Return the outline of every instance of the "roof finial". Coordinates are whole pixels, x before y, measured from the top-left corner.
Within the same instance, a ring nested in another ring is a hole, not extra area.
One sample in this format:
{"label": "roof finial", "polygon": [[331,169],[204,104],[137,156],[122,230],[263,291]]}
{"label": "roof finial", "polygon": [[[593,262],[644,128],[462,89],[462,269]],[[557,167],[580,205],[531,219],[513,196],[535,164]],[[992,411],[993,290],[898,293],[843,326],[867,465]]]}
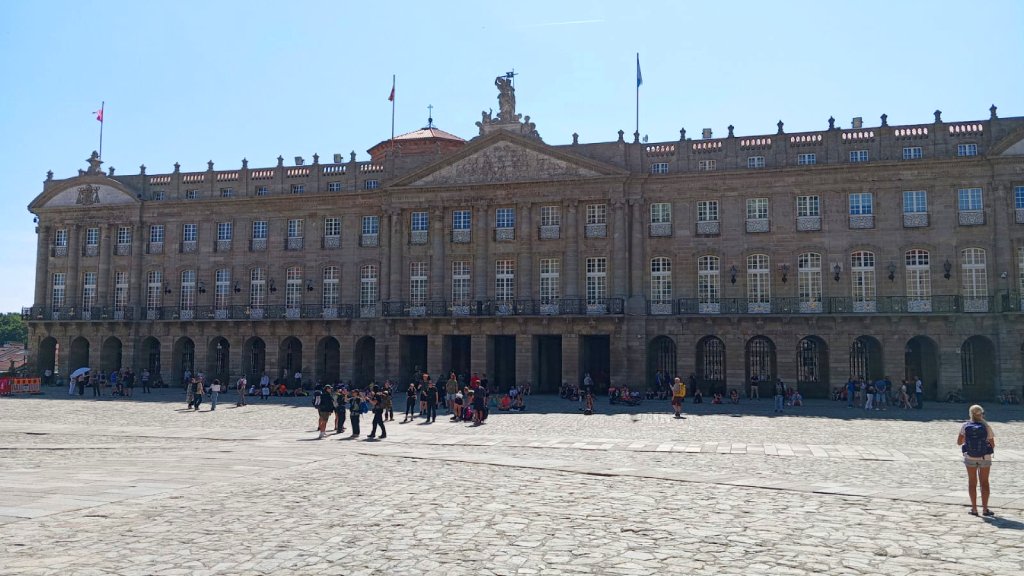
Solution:
{"label": "roof finial", "polygon": [[433,123],[432,112],[433,107],[432,104],[428,104],[427,109],[428,107],[428,123],[427,127],[428,129],[433,127]]}

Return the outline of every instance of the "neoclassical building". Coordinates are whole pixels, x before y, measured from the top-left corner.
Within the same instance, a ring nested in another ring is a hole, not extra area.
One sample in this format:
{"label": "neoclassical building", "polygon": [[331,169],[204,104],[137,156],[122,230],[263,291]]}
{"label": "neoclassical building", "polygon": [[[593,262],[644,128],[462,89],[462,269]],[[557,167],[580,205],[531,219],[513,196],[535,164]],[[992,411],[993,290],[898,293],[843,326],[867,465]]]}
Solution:
{"label": "neoclassical building", "polygon": [[639,134],[603,143],[546,144],[531,121],[515,112],[514,88],[498,81],[500,113],[482,115],[477,136],[468,141],[430,126],[374,145],[368,161],[314,158],[259,168],[241,167],[151,174],[116,175],[94,154],[86,169],[67,179],[49,177],[29,208],[39,219],[34,303],[26,309],[34,364],[66,374],[77,367],[147,369],[171,383],[189,368],[224,378],[263,373],[329,381],[406,378],[415,370],[485,372],[499,385],[531,381],[535,390],[550,391],[589,372],[600,382],[645,386],[659,369],[684,376],[694,372],[705,390],[737,388],[777,376],[820,398],[852,375],[870,378],[923,376],[928,397],[963,388],[969,398],[989,399],[1024,382],[1024,317],[1024,118],[999,118],[994,105],[987,120],[945,122],[938,110],[927,124],[865,127],[857,118],[849,130],[830,123],[820,131],[760,135],[715,137],[710,130],[672,142],[640,143]]}

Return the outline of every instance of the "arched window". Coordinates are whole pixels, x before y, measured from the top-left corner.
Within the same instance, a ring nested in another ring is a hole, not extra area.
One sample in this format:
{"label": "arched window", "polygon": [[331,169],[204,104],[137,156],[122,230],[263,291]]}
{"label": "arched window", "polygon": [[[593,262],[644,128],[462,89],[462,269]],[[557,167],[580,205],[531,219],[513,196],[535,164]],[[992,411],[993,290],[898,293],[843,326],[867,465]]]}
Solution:
{"label": "arched window", "polygon": [[988,312],[987,264],[985,250],[980,248],[968,248],[961,251],[961,273],[964,302],[964,310],[968,312]]}
{"label": "arched window", "polygon": [[196,270],[183,270],[180,275],[179,308],[183,319],[189,318],[194,310],[196,302]]}
{"label": "arched window", "polygon": [[260,268],[255,268],[250,271],[250,295],[249,302],[250,308],[261,309],[266,305],[266,278],[264,269]]}
{"label": "arched window", "polygon": [[665,304],[672,302],[672,268],[671,259],[664,257],[656,257],[651,260],[651,302],[657,304]]}
{"label": "arched window", "polygon": [[301,267],[296,266],[290,267],[286,270],[285,303],[286,309],[292,310],[300,308],[302,303],[302,284],[303,276]]}
{"label": "arched window", "polygon": [[214,304],[216,310],[226,310],[230,304],[231,278],[231,273],[230,269],[217,269],[215,275],[215,285]]}
{"label": "arched window", "polygon": [[930,257],[929,252],[921,249],[913,249],[905,252],[906,285],[909,311],[931,311]]}
{"label": "arched window", "polygon": [[817,253],[803,253],[798,256],[798,292],[801,312],[821,312],[822,284],[821,255]]}
{"label": "arched window", "polygon": [[147,292],[146,301],[147,309],[152,310],[159,309],[162,303],[163,285],[163,273],[159,270],[152,270],[147,273]]}
{"label": "arched window", "polygon": [[770,312],[770,261],[768,256],[763,254],[754,254],[747,257],[747,286],[748,312]]}
{"label": "arched window", "polygon": [[360,268],[360,304],[361,308],[366,308],[375,306],[378,299],[378,269],[376,265],[365,265]]}
{"label": "arched window", "polygon": [[698,305],[700,313],[718,313],[720,309],[720,258],[713,256],[700,256],[698,260],[698,285],[697,289],[698,295]]}
{"label": "arched window", "polygon": [[874,252],[858,251],[851,254],[851,273],[853,308],[854,312],[874,312],[876,308],[875,258]]}
{"label": "arched window", "polygon": [[334,266],[328,266],[323,269],[322,281],[322,304],[324,308],[336,308],[339,304],[340,300],[339,283],[340,275],[338,267]]}

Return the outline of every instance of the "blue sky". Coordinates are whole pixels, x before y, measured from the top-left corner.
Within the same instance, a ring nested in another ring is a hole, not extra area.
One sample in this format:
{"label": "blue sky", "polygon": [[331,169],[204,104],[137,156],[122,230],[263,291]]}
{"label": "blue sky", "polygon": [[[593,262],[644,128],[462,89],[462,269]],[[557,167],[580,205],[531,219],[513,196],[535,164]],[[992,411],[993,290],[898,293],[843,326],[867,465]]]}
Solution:
{"label": "blue sky", "polygon": [[14,311],[32,303],[36,236],[27,204],[40,192],[47,169],[60,179],[74,175],[98,143],[98,124],[90,113],[106,100],[104,160],[121,174],[136,173],[142,163],[150,174],[169,172],[177,161],[184,171],[203,170],[210,159],[218,170],[239,167],[244,156],[253,167],[274,165],[278,155],[330,158],[333,153],[355,151],[359,160],[368,160],[367,149],[390,136],[391,107],[387,99],[393,73],[397,75],[396,133],[425,126],[429,103],[437,126],[467,139],[475,135],[481,110],[497,107],[494,77],[515,67],[518,112],[529,115],[546,142],[565,145],[577,131],[581,142],[609,141],[634,130],[636,53],[640,53],[644,83],[640,90],[640,131],[653,142],[678,139],[681,126],[694,138],[707,126],[719,137],[733,123],[737,135],[774,133],[781,118],[790,132],[823,129],[832,115],[842,127],[857,115],[872,127],[885,112],[891,124],[928,123],[938,108],[946,121],[987,118],[990,104],[998,104],[1000,116],[1024,116],[1024,2],[877,1],[675,2],[532,1],[502,2],[232,2],[42,1],[14,0],[0,4],[0,70],[3,80],[0,128],[6,140],[0,158],[10,219],[4,229],[0,268],[8,282],[0,294],[0,311]]}

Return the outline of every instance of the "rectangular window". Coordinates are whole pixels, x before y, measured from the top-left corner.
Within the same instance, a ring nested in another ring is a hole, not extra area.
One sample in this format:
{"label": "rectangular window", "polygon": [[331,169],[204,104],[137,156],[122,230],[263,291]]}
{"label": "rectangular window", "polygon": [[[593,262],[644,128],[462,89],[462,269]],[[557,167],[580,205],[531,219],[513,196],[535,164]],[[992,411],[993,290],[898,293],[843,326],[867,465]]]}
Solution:
{"label": "rectangular window", "polygon": [[859,163],[868,162],[869,158],[868,150],[854,150],[849,152],[849,162],[854,163]]}
{"label": "rectangular window", "polygon": [[380,184],[379,180],[372,179],[364,181],[364,189],[369,190],[374,190],[379,188]]}
{"label": "rectangular window", "polygon": [[922,250],[915,249],[905,252],[906,284],[907,295],[910,300],[924,300],[931,297],[930,271],[930,257],[929,252]]}
{"label": "rectangular window", "polygon": [[252,224],[252,239],[256,240],[263,239],[267,239],[268,235],[268,221],[254,221]]}
{"label": "rectangular window", "polygon": [[54,240],[54,246],[59,247],[68,247],[68,233],[67,229],[59,229],[55,231]]}
{"label": "rectangular window", "polygon": [[851,268],[852,296],[855,304],[867,302],[874,302],[876,299],[875,280],[875,258],[873,253],[869,252],[854,252],[851,257]]}
{"label": "rectangular window", "polygon": [[470,304],[471,295],[471,270],[469,261],[453,261],[452,266],[452,304],[461,306]]}
{"label": "rectangular window", "polygon": [[217,310],[226,310],[230,303],[231,274],[229,269],[217,269],[215,275],[215,284],[214,305]]}
{"label": "rectangular window", "polygon": [[150,228],[149,242],[154,243],[160,243],[164,242],[165,236],[165,229],[164,225],[151,225]]}
{"label": "rectangular window", "polygon": [[820,303],[822,298],[822,273],[821,258],[820,254],[814,253],[805,253],[798,256],[798,291],[800,302],[810,304]]}
{"label": "rectangular window", "polygon": [[217,225],[217,241],[231,241],[233,238],[233,222],[218,222]]}
{"label": "rectangular window", "polygon": [[193,270],[186,270],[181,273],[180,279],[179,298],[179,308],[182,310],[191,310],[195,307],[196,287],[196,272]]}
{"label": "rectangular window", "polygon": [[698,163],[698,171],[712,171],[716,170],[716,160],[710,159],[705,160],[700,160]]}
{"label": "rectangular window", "polygon": [[131,244],[132,235],[132,231],[131,227],[126,226],[118,227],[117,236],[117,244],[124,246]]}
{"label": "rectangular window", "polygon": [[301,219],[289,219],[287,223],[287,238],[303,238],[303,231],[304,221]]}
{"label": "rectangular window", "polygon": [[816,154],[812,153],[805,153],[797,155],[797,165],[816,165]]}
{"label": "rectangular window", "polygon": [[410,305],[415,306],[423,306],[427,299],[428,281],[428,262],[410,262]]}
{"label": "rectangular window", "polygon": [[97,276],[96,272],[87,272],[83,274],[82,299],[81,305],[84,311],[88,311],[96,305]]}
{"label": "rectangular window", "polygon": [[515,228],[515,208],[496,208],[496,228]]}
{"label": "rectangular window", "polygon": [[367,235],[368,234],[379,234],[379,216],[374,215],[372,216],[363,216],[362,221],[361,234]]}
{"label": "rectangular window", "polygon": [[541,206],[541,226],[559,226],[561,221],[560,214],[561,216],[560,206]]}
{"label": "rectangular window", "polygon": [[65,306],[66,288],[66,273],[61,272],[53,274],[52,287],[51,303],[53,307],[58,308]]}
{"label": "rectangular window", "polygon": [[495,299],[500,302],[512,302],[515,298],[515,260],[497,260],[495,264]]}
{"label": "rectangular window", "polygon": [[339,280],[340,276],[338,267],[333,266],[324,267],[323,274],[323,285],[322,304],[324,308],[333,309],[339,305],[340,301]]}
{"label": "rectangular window", "polygon": [[255,191],[255,195],[258,196],[267,196],[269,192],[269,190],[267,186],[258,186]]}
{"label": "rectangular window", "polygon": [[607,259],[603,257],[586,258],[586,296],[588,305],[596,305],[603,304],[606,297],[607,263]]}
{"label": "rectangular window", "polygon": [[979,211],[983,210],[983,200],[981,188],[958,189],[958,207],[959,211]]}
{"label": "rectangular window", "polygon": [[1024,186],[1017,186],[1014,189],[1015,207],[1018,211],[1024,209]]}
{"label": "rectangular window", "polygon": [[86,231],[86,246],[98,246],[99,242],[99,228],[88,228]]}
{"label": "rectangular window", "polygon": [[233,188],[227,187],[220,189],[220,196],[223,198],[230,198],[234,196],[234,192]]}
{"label": "rectangular window", "polygon": [[300,308],[302,304],[302,269],[299,267],[289,267],[286,271],[285,300],[285,304],[286,308],[294,310]]}
{"label": "rectangular window", "polygon": [[697,203],[697,222],[719,222],[719,201],[701,201]]}
{"label": "rectangular window", "polygon": [[262,309],[266,304],[266,276],[263,268],[253,268],[250,273],[250,286],[249,290],[250,296],[250,307],[256,309]]}
{"label": "rectangular window", "polygon": [[667,174],[669,171],[669,163],[653,163],[651,166],[651,173],[656,175],[661,174]]}
{"label": "rectangular window", "polygon": [[124,271],[115,271],[113,306],[116,311],[122,311],[127,307],[129,290],[128,279],[128,273]]}
{"label": "rectangular window", "polygon": [[586,212],[587,224],[607,224],[607,204],[589,204],[586,208]]}
{"label": "rectangular window", "polygon": [[698,304],[709,307],[720,303],[720,262],[719,258],[712,256],[700,256],[698,260]]}
{"label": "rectangular window", "polygon": [[190,189],[185,191],[185,200],[196,200],[199,196],[199,189]]}
{"label": "rectangular window", "polygon": [[162,305],[163,283],[163,273],[159,270],[152,270],[147,273],[146,302],[147,309],[152,310],[157,309]]}
{"label": "rectangular window", "polygon": [[770,279],[769,256],[756,254],[747,257],[747,294],[748,304],[765,304],[770,303]]}
{"label": "rectangular window", "polygon": [[926,191],[903,191],[903,210],[904,214],[921,213],[927,213],[927,195]]}
{"label": "rectangular window", "polygon": [[471,210],[455,210],[453,213],[453,230],[470,230],[471,224]]}
{"label": "rectangular window", "polygon": [[851,193],[849,196],[849,215],[873,215],[873,193]]}
{"label": "rectangular window", "polygon": [[342,190],[342,186],[341,182],[334,181],[328,183],[328,192],[338,192]]}
{"label": "rectangular window", "polygon": [[751,198],[746,200],[746,219],[750,220],[763,219],[768,219],[768,198]]}
{"label": "rectangular window", "polygon": [[429,219],[428,212],[424,211],[419,212],[412,212],[411,217],[411,230],[414,232],[424,232],[428,231]]}
{"label": "rectangular window", "polygon": [[966,157],[977,156],[978,152],[977,144],[969,143],[971,144],[957,144],[957,156]]}
{"label": "rectangular window", "polygon": [[747,158],[747,168],[765,168],[765,156],[752,156]]}
{"label": "rectangular window", "polygon": [[[539,295],[541,300],[541,304],[550,304],[557,301],[560,296],[560,260],[556,258],[552,259],[540,259],[539,263],[540,267],[540,276]],[[1021,253],[1024,254],[1024,248]]]}
{"label": "rectangular window", "polygon": [[811,196],[797,196],[797,213],[798,217],[820,217],[820,197],[815,195]]}
{"label": "rectangular window", "polygon": [[152,191],[152,199],[155,201],[161,201],[165,200],[166,196],[166,192],[162,190]]}
{"label": "rectangular window", "polygon": [[324,221],[324,237],[336,237],[340,236],[340,229],[341,219],[328,217]]}
{"label": "rectangular window", "polygon": [[923,152],[921,147],[904,147],[902,151],[902,156],[903,160],[910,160],[921,159],[923,156]]}
{"label": "rectangular window", "polygon": [[653,203],[650,207],[650,224],[671,223],[671,204],[667,203]]}
{"label": "rectangular window", "polygon": [[198,228],[197,224],[192,223],[188,224],[184,224],[182,234],[182,240],[186,242],[193,242],[197,241],[198,237]]}
{"label": "rectangular window", "polygon": [[294,194],[303,194],[304,192],[304,185],[300,184],[295,184],[291,186],[291,193]]}
{"label": "rectangular window", "polygon": [[671,302],[672,298],[672,276],[671,259],[663,257],[659,257],[651,260],[651,303],[664,304]]}

